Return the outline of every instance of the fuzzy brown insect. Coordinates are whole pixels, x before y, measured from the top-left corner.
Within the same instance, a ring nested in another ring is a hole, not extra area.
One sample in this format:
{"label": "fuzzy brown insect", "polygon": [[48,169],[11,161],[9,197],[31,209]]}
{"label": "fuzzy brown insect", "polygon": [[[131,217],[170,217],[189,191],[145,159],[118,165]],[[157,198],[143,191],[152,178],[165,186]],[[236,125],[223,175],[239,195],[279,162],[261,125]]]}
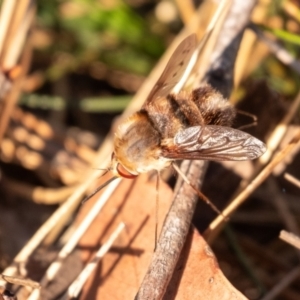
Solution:
{"label": "fuzzy brown insect", "polygon": [[[114,138],[114,149],[110,169],[114,176],[109,182],[117,177],[134,178],[139,174],[154,170],[159,171],[169,166],[176,160],[211,160],[215,161],[234,160],[249,160],[257,158],[265,152],[266,148],[264,143],[252,136],[242,131],[230,127],[236,113],[234,107],[209,85],[205,85],[190,92],[182,91],[175,93],[182,84],[182,78],[186,70],[190,68],[190,62],[197,48],[196,36],[194,34],[189,36],[181,42],[171,57],[164,71],[147,98],[141,110],[135,113],[119,125]],[[93,194],[104,187],[100,186]]]}
{"label": "fuzzy brown insect", "polygon": [[135,113],[121,124],[119,126],[115,135],[114,144],[114,153],[112,161],[112,170],[115,176],[130,177],[153,170],[159,171],[168,166],[175,160],[192,159],[221,161],[226,160],[244,160],[255,159],[264,153],[266,149],[265,145],[261,141],[246,133],[229,127],[232,123],[236,113],[234,107],[217,92],[207,85],[189,92],[172,93],[173,88],[178,84],[196,48],[196,35],[190,35],[182,42],[175,51],[161,76],[148,97],[141,110]]}

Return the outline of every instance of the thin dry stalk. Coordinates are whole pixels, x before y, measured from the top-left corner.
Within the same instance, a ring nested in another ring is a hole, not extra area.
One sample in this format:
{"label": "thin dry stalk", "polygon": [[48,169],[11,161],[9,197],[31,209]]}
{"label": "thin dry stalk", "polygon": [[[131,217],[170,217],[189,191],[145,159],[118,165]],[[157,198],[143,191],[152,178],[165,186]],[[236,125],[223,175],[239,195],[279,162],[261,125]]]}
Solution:
{"label": "thin dry stalk", "polygon": [[16,80],[12,86],[11,90],[6,97],[3,102],[0,113],[0,144],[1,144],[7,127],[14,108],[16,103],[19,98],[21,91],[22,83],[26,73],[29,68],[29,67],[31,60],[31,45],[27,44],[24,50],[22,60],[21,58],[22,73]]}
{"label": "thin dry stalk", "polygon": [[251,238],[244,235],[239,235],[238,238],[239,242],[245,251],[246,252],[258,258],[262,261],[266,262],[269,266],[274,268],[279,269],[280,273],[282,271],[286,272],[290,269],[290,265],[288,261],[286,261],[284,257],[280,256],[273,252],[273,250],[269,247],[265,247],[265,245],[261,245]]}
{"label": "thin dry stalk", "polygon": [[[15,43],[6,42],[2,49],[0,64],[2,69],[9,69],[16,65],[23,47],[24,41],[27,35],[35,14],[35,6],[31,3],[23,1],[20,9],[17,9],[18,5],[15,7],[18,18],[16,20],[13,13],[10,15],[13,20],[5,21],[11,25],[7,28],[8,32],[5,33],[5,39],[11,40],[12,39]],[[27,43],[23,52],[21,62],[21,75],[16,80],[12,87],[10,92],[4,100],[0,114],[0,145],[1,143],[14,107],[19,97],[23,79],[28,70],[31,60],[31,48],[30,43]],[[16,29],[11,33],[11,28]],[[25,21],[20,23],[20,20]]]}
{"label": "thin dry stalk", "polygon": [[34,1],[30,0],[26,0],[17,3],[17,4],[14,8],[14,12],[12,18],[5,40],[5,44],[2,50],[1,57],[1,65],[4,70],[8,70],[15,66],[21,54],[24,43],[27,36],[33,20],[35,15],[35,8]]}
{"label": "thin dry stalk", "polygon": [[246,179],[242,180],[238,188],[235,193],[236,198],[243,191],[245,187],[249,185],[250,183],[255,177],[261,168],[267,164],[275,151],[278,147],[285,135],[288,129],[288,126],[294,117],[298,110],[300,103],[300,91],[280,123],[276,127],[268,139],[266,143],[267,147],[267,151],[259,158],[258,163],[255,167],[255,170],[253,171],[253,175]]}
{"label": "thin dry stalk", "polygon": [[24,286],[29,287],[34,289],[38,289],[40,288],[40,284],[38,282],[27,279],[20,278],[13,276],[9,276],[2,274],[0,274],[0,278],[4,281],[11,284]]}
{"label": "thin dry stalk", "polygon": [[[109,199],[111,195],[119,184],[121,179],[117,179],[111,183],[103,193],[82,222],[72,235],[69,237],[68,241],[63,248],[62,248],[54,262],[50,265],[40,283],[41,287],[46,287],[47,284],[54,279],[56,275],[62,266],[66,258],[74,249],[83,235],[97,216],[105,204]],[[32,300],[39,299],[40,294],[40,290],[36,290],[29,296],[28,300]]]}
{"label": "thin dry stalk", "polygon": [[[222,212],[224,216],[228,217],[250,196],[254,192],[257,187],[263,183],[265,179],[269,176],[277,165],[297,147],[299,143],[300,137],[300,130],[298,130],[294,137],[273,159],[244,189],[236,198],[231,201],[231,202]],[[219,216],[209,225],[207,230],[205,231],[204,235],[211,243],[215,239],[220,230],[224,225],[223,221],[223,217]]]}
{"label": "thin dry stalk", "polygon": [[300,188],[300,181],[298,179],[291,175],[287,173],[285,173],[284,176],[284,178],[299,188]]}
{"label": "thin dry stalk", "polygon": [[266,144],[267,144],[267,150],[264,155],[262,155],[259,159],[260,166],[261,165],[265,165],[270,159],[274,152],[278,147],[283,138],[287,132],[288,126],[294,117],[298,110],[300,103],[300,92],[299,92],[289,108],[286,114],[283,118],[282,120],[276,127],[273,131],[268,140]]}
{"label": "thin dry stalk", "polygon": [[279,60],[283,63],[290,67],[299,74],[300,74],[300,62],[295,59],[289,52],[278,43],[276,41],[272,40],[263,33],[258,27],[253,24],[251,24],[250,28],[255,32],[259,39],[260,39],[268,46],[270,50],[277,58]]}
{"label": "thin dry stalk", "polygon": [[284,230],[283,229],[280,233],[280,234],[279,238],[283,240],[293,246],[298,249],[300,249],[300,237],[294,234],[295,233],[288,232]]}
{"label": "thin dry stalk", "polygon": [[284,277],[280,282],[275,285],[273,289],[262,298],[261,300],[269,300],[276,299],[277,296],[280,295],[283,290],[284,290],[298,278],[300,274],[300,268],[299,266],[295,268],[286,275]]}
{"label": "thin dry stalk", "polygon": [[50,205],[59,204],[65,201],[67,197],[73,193],[78,187],[78,185],[74,186],[65,186],[58,188],[47,188],[40,186],[36,186],[32,185],[19,181],[10,178],[6,180],[4,178],[6,189],[13,191],[14,194],[19,196],[30,201],[40,204]]}
{"label": "thin dry stalk", "polygon": [[278,213],[281,217],[287,229],[299,235],[300,233],[298,226],[297,221],[294,216],[290,211],[287,202],[283,197],[279,188],[273,177],[270,177],[267,183],[269,188],[269,192],[272,199],[273,198],[272,204],[273,202],[276,207],[278,212]]}
{"label": "thin dry stalk", "polygon": [[[212,49],[214,49],[218,40],[220,37],[220,32],[228,14],[228,12],[232,4],[232,0],[228,1],[221,1],[218,6],[214,7],[214,11],[218,10],[220,12],[212,14],[211,20],[208,25],[205,32],[201,38],[201,50],[199,50],[199,58],[194,68],[195,76],[191,78],[193,88],[197,88],[204,82],[203,78],[210,68],[213,63],[212,54]],[[202,12],[202,15],[206,15],[208,11],[212,10],[211,4],[208,0],[208,3],[204,2],[199,8],[198,13]]]}
{"label": "thin dry stalk", "polygon": [[[91,171],[85,178],[85,180],[67,200],[68,202],[70,198],[77,200],[73,204],[71,209],[65,213],[58,223],[56,223],[55,227],[51,228],[47,237],[44,242],[46,244],[51,244],[57,237],[60,233],[62,229],[68,221],[70,217],[81,202],[82,197],[93,183],[102,175],[103,171],[98,170]],[[103,170],[108,166],[111,155],[112,149],[112,139],[110,135],[108,135],[100,147],[97,153],[91,169],[96,166]]]}
{"label": "thin dry stalk", "polygon": [[178,9],[180,13],[181,18],[184,24],[188,24],[191,18],[194,14],[195,8],[193,3],[194,2],[190,0],[184,1],[186,0],[176,0],[176,2]]}
{"label": "thin dry stalk", "polygon": [[79,275],[75,281],[71,284],[68,290],[65,295],[61,298],[61,300],[74,298],[78,297],[79,294],[82,289],[83,286],[100,261],[109,250],[122,231],[125,227],[124,223],[121,223],[115,230],[108,239],[100,248],[96,253],[94,257],[91,262],[90,261],[87,265]]}
{"label": "thin dry stalk", "polygon": [[299,7],[291,1],[285,1],[282,3],[282,7],[285,12],[294,19],[298,22],[300,22],[299,9]]}
{"label": "thin dry stalk", "polygon": [[[263,55],[254,55],[254,51],[255,43],[257,39],[256,35],[252,32],[248,30],[246,30],[240,47],[235,66],[234,82],[234,86],[238,87],[241,81],[245,78],[260,64],[262,60],[267,54],[267,52],[263,53]],[[259,24],[264,22],[267,14],[268,7],[263,1],[259,1],[255,7],[251,16],[251,20],[256,23]],[[251,61],[251,64],[248,62]]]}
{"label": "thin dry stalk", "polygon": [[0,12],[0,58],[1,56],[2,50],[4,45],[4,41],[12,18],[12,16],[14,12],[15,5],[17,1],[15,0],[5,0],[4,2],[3,0],[2,6]]}

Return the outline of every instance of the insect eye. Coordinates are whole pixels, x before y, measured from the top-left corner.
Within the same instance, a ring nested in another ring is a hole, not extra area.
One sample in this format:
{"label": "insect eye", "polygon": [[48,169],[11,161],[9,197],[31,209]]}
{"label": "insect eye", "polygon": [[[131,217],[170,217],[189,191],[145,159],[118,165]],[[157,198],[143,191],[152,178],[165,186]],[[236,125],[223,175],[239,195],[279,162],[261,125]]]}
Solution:
{"label": "insect eye", "polygon": [[138,176],[133,174],[132,174],[125,169],[121,164],[118,164],[117,167],[117,171],[121,177],[123,177],[129,179],[133,179]]}

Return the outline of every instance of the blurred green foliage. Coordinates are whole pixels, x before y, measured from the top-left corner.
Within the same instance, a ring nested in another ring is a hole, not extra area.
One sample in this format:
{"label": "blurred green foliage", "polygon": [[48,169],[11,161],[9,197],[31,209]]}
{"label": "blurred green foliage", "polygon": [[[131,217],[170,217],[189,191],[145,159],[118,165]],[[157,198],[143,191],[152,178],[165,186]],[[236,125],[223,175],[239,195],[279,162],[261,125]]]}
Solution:
{"label": "blurred green foliage", "polygon": [[48,71],[48,78],[55,80],[67,72],[75,70],[94,61],[100,61],[109,67],[130,72],[137,74],[146,75],[151,69],[154,63],[164,50],[164,45],[161,37],[151,31],[149,22],[125,3],[121,1],[113,1],[109,4],[104,4],[100,1],[90,0],[74,0],[70,1],[38,1],[38,21],[37,25],[43,30],[50,31],[54,42],[47,48],[43,50],[56,54],[56,58]]}
{"label": "blurred green foliage", "polygon": [[23,94],[19,101],[19,104],[28,107],[35,109],[52,110],[61,111],[67,109],[80,109],[81,111],[93,113],[118,113],[126,108],[130,101],[132,97],[130,96],[120,96],[84,98],[79,101],[67,101],[63,98],[58,96],[53,96],[34,94]]}

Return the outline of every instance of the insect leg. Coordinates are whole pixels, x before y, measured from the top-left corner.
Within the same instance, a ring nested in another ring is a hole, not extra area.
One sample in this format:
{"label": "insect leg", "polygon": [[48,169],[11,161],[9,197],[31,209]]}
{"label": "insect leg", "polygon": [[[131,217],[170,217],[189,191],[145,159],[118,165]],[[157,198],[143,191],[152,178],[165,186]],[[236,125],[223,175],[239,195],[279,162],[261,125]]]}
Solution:
{"label": "insect leg", "polygon": [[223,214],[206,196],[195,187],[192,185],[190,181],[175,163],[172,163],[173,168],[176,170],[176,171],[188,185],[190,185],[196,193],[200,198],[202,200],[214,210],[217,214],[222,216],[226,222],[229,219],[225,216]]}
{"label": "insect leg", "polygon": [[158,221],[159,203],[159,191],[160,177],[160,173],[161,172],[157,171],[156,192],[156,203],[155,220],[155,240],[154,253],[155,251],[157,246],[158,236]]}
{"label": "insect leg", "polygon": [[237,128],[240,130],[244,130],[243,129],[252,127],[257,125],[257,116],[251,113],[236,109],[237,114],[243,115],[249,117],[250,119],[251,117],[253,121],[249,124],[243,125]]}

